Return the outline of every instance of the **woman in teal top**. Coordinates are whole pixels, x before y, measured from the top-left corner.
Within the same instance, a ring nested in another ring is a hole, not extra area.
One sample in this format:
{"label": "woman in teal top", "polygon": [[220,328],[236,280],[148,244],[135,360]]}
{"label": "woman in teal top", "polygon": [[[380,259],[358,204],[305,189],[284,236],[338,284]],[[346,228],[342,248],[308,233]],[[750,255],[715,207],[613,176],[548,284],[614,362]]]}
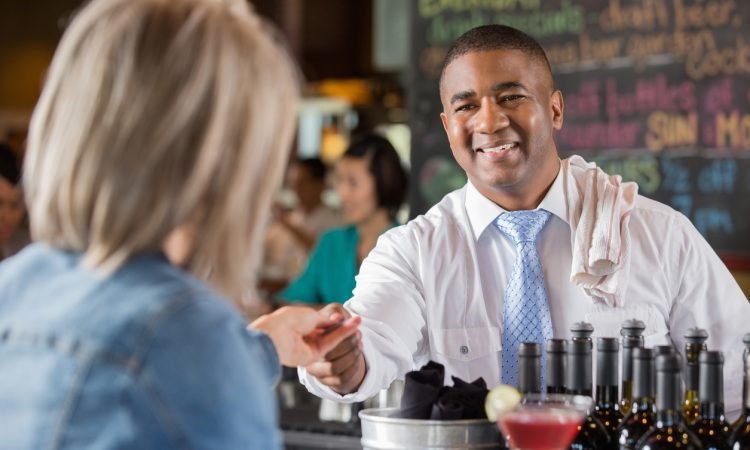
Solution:
{"label": "woman in teal top", "polygon": [[335,166],[336,190],[341,202],[341,213],[348,226],[332,229],[321,236],[310,257],[305,271],[277,296],[281,299],[289,302],[320,303],[344,302],[351,297],[360,264],[374,246],[380,234],[396,225],[395,214],[404,201],[408,180],[397,153],[389,141],[380,136],[370,135],[350,146]]}

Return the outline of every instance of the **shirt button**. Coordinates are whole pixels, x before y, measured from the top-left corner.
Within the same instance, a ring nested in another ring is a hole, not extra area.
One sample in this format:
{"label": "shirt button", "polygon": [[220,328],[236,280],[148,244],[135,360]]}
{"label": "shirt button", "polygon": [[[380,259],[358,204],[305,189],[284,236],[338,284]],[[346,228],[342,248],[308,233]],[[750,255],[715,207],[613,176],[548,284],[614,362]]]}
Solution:
{"label": "shirt button", "polygon": [[466,354],[469,352],[469,348],[467,346],[463,345],[460,348],[460,353],[465,355]]}

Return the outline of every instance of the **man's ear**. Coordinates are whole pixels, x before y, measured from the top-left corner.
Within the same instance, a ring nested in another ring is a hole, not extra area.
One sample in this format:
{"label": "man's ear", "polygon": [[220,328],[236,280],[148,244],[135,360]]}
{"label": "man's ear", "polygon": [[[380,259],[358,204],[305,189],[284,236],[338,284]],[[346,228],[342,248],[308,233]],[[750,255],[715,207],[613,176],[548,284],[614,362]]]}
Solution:
{"label": "man's ear", "polygon": [[560,90],[555,90],[551,95],[550,102],[550,106],[552,113],[552,118],[553,128],[556,130],[560,130],[563,124],[564,110],[564,103],[562,94]]}
{"label": "man's ear", "polygon": [[447,135],[448,134],[448,130],[447,117],[445,113],[446,112],[441,112],[440,115],[441,121],[445,131]]}

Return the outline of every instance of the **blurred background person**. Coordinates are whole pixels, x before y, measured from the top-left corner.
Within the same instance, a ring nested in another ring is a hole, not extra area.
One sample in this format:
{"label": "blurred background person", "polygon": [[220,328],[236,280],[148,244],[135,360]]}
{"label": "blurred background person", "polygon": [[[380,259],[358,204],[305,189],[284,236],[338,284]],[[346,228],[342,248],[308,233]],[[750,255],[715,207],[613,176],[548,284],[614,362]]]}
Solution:
{"label": "blurred background person", "polygon": [[11,127],[7,129],[5,136],[4,144],[7,145],[14,154],[19,164],[20,168],[24,158],[26,147],[27,131],[25,128],[17,127]]}
{"label": "blurred background person", "polygon": [[230,301],[252,284],[272,198],[280,183],[293,131],[298,82],[294,64],[267,27],[243,0],[92,0],[76,15],[59,45],[31,122],[24,185],[35,243],[0,265],[0,448],[108,449],[112,448],[281,449],[274,388],[282,365],[298,365],[321,358],[332,346],[356,332],[357,319],[330,330],[340,320],[306,307],[283,308],[252,323],[252,331]]}
{"label": "blurred background person", "polygon": [[280,203],[273,206],[274,217],[267,232],[264,247],[264,262],[261,268],[261,282],[260,287],[264,294],[272,295],[282,289],[302,271],[311,250],[322,233],[343,223],[338,213],[323,202],[323,194],[326,188],[328,170],[326,165],[317,157],[292,161],[287,171],[286,188],[292,194],[291,207]]}
{"label": "blurred background person", "polygon": [[408,186],[408,179],[397,152],[388,140],[378,135],[368,135],[352,144],[335,164],[335,188],[340,201],[340,211],[346,226],[333,229],[323,234],[313,251],[304,272],[285,289],[278,294],[277,298],[288,302],[321,303],[343,303],[351,297],[360,264],[369,253],[382,233],[396,225],[396,214],[404,202]]}
{"label": "blurred background person", "polygon": [[6,144],[0,144],[0,261],[15,254],[30,242],[30,237],[25,217],[26,209],[24,203],[23,195],[20,185],[20,165],[15,153]]}

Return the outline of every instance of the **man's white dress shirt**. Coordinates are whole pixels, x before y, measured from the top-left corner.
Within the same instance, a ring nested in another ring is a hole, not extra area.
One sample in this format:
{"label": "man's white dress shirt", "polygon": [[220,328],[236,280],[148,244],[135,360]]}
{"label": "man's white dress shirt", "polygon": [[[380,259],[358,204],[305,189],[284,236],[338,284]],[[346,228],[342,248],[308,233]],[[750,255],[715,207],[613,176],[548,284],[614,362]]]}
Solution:
{"label": "man's white dress shirt", "polygon": [[[362,316],[361,330],[367,373],[358,391],[342,397],[300,368],[300,379],[314,395],[343,401],[360,401],[371,397],[395,380],[433,360],[445,365],[447,384],[452,374],[470,382],[482,376],[490,387],[500,382],[503,294],[515,261],[515,245],[491,224],[503,209],[483,196],[470,184],[451,193],[423,215],[384,234],[361,266],[353,296],[345,305],[353,314]],[[618,337],[621,323],[634,317],[646,323],[645,346],[671,343],[684,355],[684,333],[695,325],[709,331],[708,348],[725,352],[725,400],[728,413],[741,409],[743,333],[750,331],[750,305],[729,271],[688,219],[668,206],[638,195],[630,223],[631,265],[624,306],[612,307],[591,298],[571,281],[571,235],[562,178],[559,174],[539,207],[554,214],[536,241],[543,266],[555,337],[569,338],[572,323],[585,320],[595,327],[594,337],[605,336]]]}

